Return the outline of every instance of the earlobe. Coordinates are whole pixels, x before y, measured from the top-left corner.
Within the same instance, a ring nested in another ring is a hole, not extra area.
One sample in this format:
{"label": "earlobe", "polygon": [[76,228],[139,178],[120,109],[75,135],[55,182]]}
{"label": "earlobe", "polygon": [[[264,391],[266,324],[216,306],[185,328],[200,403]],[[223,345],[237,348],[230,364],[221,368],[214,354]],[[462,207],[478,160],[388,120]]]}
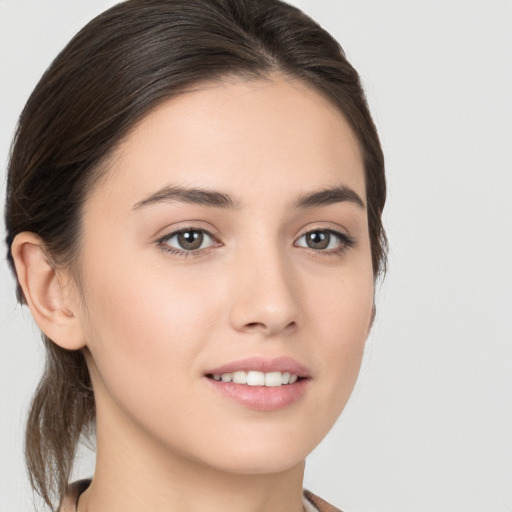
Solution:
{"label": "earlobe", "polygon": [[45,252],[43,240],[36,234],[29,232],[22,232],[15,237],[11,250],[14,261],[19,282],[33,317],[39,327],[50,339],[63,348],[70,350],[77,350],[85,346],[84,337],[79,319],[74,311],[75,307],[71,302],[69,295],[69,289],[65,289],[63,272],[56,269]]}

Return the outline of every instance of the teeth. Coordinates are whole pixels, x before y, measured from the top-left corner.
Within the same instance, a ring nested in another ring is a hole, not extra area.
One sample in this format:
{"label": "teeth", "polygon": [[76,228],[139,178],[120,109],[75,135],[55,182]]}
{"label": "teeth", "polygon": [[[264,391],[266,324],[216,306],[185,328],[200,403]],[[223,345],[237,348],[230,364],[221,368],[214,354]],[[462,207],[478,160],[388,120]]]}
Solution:
{"label": "teeth", "polygon": [[270,372],[264,374],[265,386],[270,387],[274,387],[281,386],[282,384],[282,377],[281,372]]}
{"label": "teeth", "polygon": [[277,387],[282,385],[293,384],[298,380],[298,376],[287,372],[268,372],[266,373],[258,371],[236,371],[231,373],[216,374],[212,375],[214,380],[228,383],[231,382],[238,384],[243,384],[251,386],[256,386]]}
{"label": "teeth", "polygon": [[232,382],[239,384],[246,384],[247,380],[247,375],[245,371],[237,371],[232,373]]}
{"label": "teeth", "polygon": [[247,385],[252,386],[264,386],[265,384],[265,375],[263,372],[253,371],[249,371],[247,374],[247,382],[246,380]]}

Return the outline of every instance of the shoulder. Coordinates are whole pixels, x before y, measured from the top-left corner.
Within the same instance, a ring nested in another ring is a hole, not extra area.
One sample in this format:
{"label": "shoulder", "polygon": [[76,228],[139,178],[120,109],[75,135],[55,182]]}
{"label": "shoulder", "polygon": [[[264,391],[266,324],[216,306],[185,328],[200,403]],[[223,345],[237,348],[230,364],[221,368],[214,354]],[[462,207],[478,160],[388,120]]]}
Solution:
{"label": "shoulder", "polygon": [[304,497],[320,512],[342,512],[341,510],[335,507],[319,497],[307,490],[304,490]]}

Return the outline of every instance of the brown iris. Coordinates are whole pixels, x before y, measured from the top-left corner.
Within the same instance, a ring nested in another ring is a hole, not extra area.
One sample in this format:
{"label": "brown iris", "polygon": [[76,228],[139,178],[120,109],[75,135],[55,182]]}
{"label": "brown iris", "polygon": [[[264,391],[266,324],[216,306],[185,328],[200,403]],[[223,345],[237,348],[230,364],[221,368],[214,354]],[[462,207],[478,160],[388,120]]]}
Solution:
{"label": "brown iris", "polygon": [[327,248],[330,242],[331,235],[328,233],[320,231],[313,231],[305,235],[306,243],[309,248],[316,249],[323,249]]}
{"label": "brown iris", "polygon": [[203,242],[204,236],[201,231],[193,230],[186,230],[188,231],[183,231],[177,234],[177,239],[180,246],[181,247],[186,250],[195,250],[200,248]]}

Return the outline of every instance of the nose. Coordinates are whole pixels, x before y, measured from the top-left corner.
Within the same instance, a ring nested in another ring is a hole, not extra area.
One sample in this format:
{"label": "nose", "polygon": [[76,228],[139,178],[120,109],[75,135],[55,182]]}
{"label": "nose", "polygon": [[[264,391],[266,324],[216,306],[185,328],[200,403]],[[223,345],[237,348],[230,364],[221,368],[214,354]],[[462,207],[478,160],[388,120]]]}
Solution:
{"label": "nose", "polygon": [[299,304],[298,281],[291,264],[277,249],[274,250],[254,253],[250,256],[241,255],[232,273],[233,301],[230,312],[230,321],[233,328],[238,331],[259,333],[267,337],[293,331],[298,327],[299,317]]}

